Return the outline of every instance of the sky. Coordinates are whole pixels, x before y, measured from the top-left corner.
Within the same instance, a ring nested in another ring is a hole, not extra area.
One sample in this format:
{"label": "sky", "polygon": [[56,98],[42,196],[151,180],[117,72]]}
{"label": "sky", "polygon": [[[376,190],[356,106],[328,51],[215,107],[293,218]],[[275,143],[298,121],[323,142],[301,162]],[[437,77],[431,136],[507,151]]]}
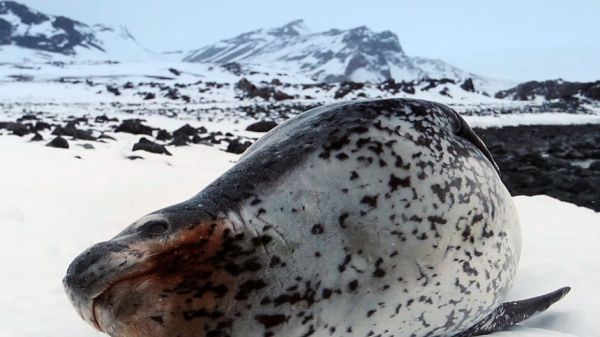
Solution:
{"label": "sky", "polygon": [[314,33],[334,28],[345,29],[365,25],[376,31],[389,30],[397,34],[407,55],[440,59],[471,72],[496,78],[523,81],[561,78],[574,81],[600,80],[600,0],[398,0],[310,0],[296,1],[270,0],[221,0],[215,1],[187,0],[22,0],[19,1],[47,14],[64,15],[88,24],[125,25],[141,44],[155,51],[186,50],[193,49],[255,29],[276,27],[297,19],[302,19]]}

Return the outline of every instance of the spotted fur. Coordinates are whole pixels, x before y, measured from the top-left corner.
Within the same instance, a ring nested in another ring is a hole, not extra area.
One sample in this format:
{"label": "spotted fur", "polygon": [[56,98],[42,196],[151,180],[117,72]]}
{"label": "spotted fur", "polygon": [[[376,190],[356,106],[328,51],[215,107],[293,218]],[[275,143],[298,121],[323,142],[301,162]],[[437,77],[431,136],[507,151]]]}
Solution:
{"label": "spotted fur", "polygon": [[[499,308],[513,280],[520,255],[520,233],[516,210],[488,151],[459,115],[444,105],[419,100],[389,99],[338,104],[310,110],[273,130],[249,148],[236,165],[192,199],[145,216],[109,242],[96,245],[72,264],[64,281],[67,291],[84,319],[113,336],[197,336],[387,336],[452,336],[465,332]],[[151,221],[163,222],[164,228],[145,225]]]}

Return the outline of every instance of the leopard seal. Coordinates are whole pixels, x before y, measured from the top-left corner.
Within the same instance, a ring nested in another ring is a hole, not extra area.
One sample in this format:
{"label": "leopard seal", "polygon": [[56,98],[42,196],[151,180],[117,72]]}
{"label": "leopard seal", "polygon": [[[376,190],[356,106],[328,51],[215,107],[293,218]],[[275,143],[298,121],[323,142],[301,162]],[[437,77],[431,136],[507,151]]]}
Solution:
{"label": "leopard seal", "polygon": [[72,262],[63,281],[68,297],[82,317],[99,330],[115,337],[320,336],[472,336],[503,329],[542,311],[568,292],[567,288],[527,300],[503,303],[507,290],[511,287],[520,255],[520,233],[517,213],[488,149],[455,111],[441,104],[413,99],[385,99],[342,103],[316,108],[289,120],[262,137],[244,153],[235,166],[191,199],[142,217],[112,239],[89,248]]}

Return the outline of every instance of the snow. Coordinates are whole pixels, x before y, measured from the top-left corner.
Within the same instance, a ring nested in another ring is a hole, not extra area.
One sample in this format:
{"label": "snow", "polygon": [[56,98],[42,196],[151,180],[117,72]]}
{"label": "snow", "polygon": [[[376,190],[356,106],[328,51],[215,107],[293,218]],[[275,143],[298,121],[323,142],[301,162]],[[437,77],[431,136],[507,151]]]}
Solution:
{"label": "snow", "polygon": [[466,116],[464,117],[468,124],[472,127],[488,128],[489,127],[500,127],[524,125],[568,125],[591,124],[600,124],[600,114],[574,114],[555,112],[549,112],[545,113],[533,113],[511,114],[488,116]]}
{"label": "snow", "polygon": [[[0,239],[0,262],[3,272],[0,282],[0,334],[4,337],[79,337],[100,335],[84,323],[70,306],[62,289],[61,282],[69,262],[80,252],[95,241],[108,239],[141,215],[192,196],[221,172],[229,167],[236,156],[209,147],[199,146],[173,149],[173,158],[143,153],[145,160],[130,161],[123,157],[129,152],[124,147],[116,150],[104,144],[94,143],[95,151],[74,146],[69,150],[47,148],[40,144],[28,144],[16,137],[2,136],[0,140],[0,152],[9,159],[0,161],[0,220],[3,233]],[[129,142],[120,135],[120,140],[129,147]],[[75,159],[76,154],[84,159]]]}
{"label": "snow", "polygon": [[160,60],[160,56],[139,44],[131,35],[128,31],[126,27],[122,26],[116,28],[112,28],[99,25],[95,25],[92,29],[92,31],[99,44],[105,52],[100,52],[94,48],[84,48],[79,46],[75,48],[76,56],[76,60],[108,60],[131,61],[156,61]]}
{"label": "snow", "polygon": [[522,222],[523,246],[520,269],[515,282],[515,286],[511,294],[511,299],[524,298],[554,290],[564,286],[572,286],[571,292],[546,315],[541,315],[525,323],[526,326],[545,329],[582,336],[600,336],[600,326],[597,321],[597,316],[600,311],[600,246],[597,241],[600,236],[600,214],[588,209],[564,203],[546,196],[516,197],[517,206]]}
{"label": "snow", "polygon": [[[276,88],[298,98],[293,102],[301,101],[307,94],[313,98],[305,103],[331,103],[340,84],[332,84],[328,90],[317,87],[303,89],[302,84],[316,83],[312,78],[293,72],[281,74],[278,69],[259,65],[244,65],[242,74],[238,76],[217,64],[157,61],[115,63],[98,61],[72,62],[65,56],[62,63],[0,63],[0,103],[44,104],[49,102],[62,103],[112,103],[117,100],[122,103],[132,103],[148,105],[165,103],[170,106],[184,108],[183,102],[166,99],[161,87],[166,86],[173,87],[178,83],[186,86],[178,89],[179,94],[190,96],[192,105],[186,104],[189,109],[195,108],[194,104],[225,103],[237,102],[241,105],[249,102],[241,102],[236,98],[235,85],[243,77],[260,86],[262,82],[271,82],[275,77],[287,85]],[[360,93],[372,98],[402,97],[431,100],[450,105],[458,111],[474,111],[492,114],[490,109],[528,111],[527,107],[540,103],[503,100],[463,90],[458,83],[446,83],[425,91],[428,83],[424,82],[415,86],[416,94],[408,94],[402,91],[396,94],[378,89],[376,84],[366,83],[363,89],[351,92],[342,99],[347,100],[360,98]],[[489,124],[506,125],[531,121],[547,124],[569,124],[571,120],[597,122],[600,108],[597,103],[588,107],[592,113],[588,115],[532,113],[522,118],[513,119],[514,114],[493,116]],[[49,53],[34,52],[13,46],[2,46],[0,52],[12,55],[12,60],[49,58]],[[121,90],[122,95],[117,98],[105,90],[106,85],[121,87],[128,82],[132,82],[137,86],[130,90]],[[331,59],[328,63],[321,65],[329,70],[344,66],[336,59]],[[156,93],[156,101],[144,101],[144,92]],[[206,86],[211,81],[225,85],[219,88]],[[180,72],[179,76],[171,72],[172,67]],[[449,96],[439,93],[446,88]],[[90,80],[95,85],[89,86],[85,80]],[[149,82],[159,83],[159,86],[151,86]],[[367,76],[364,72],[353,75]]]}
{"label": "snow", "polygon": [[[100,335],[79,318],[63,293],[61,280],[70,261],[83,250],[95,242],[108,239],[142,215],[157,209],[189,198],[232,165],[238,157],[207,146],[169,148],[173,157],[141,153],[147,159],[132,161],[125,159],[136,136],[118,133],[116,142],[111,144],[94,143],[95,150],[86,150],[76,145],[84,142],[72,142],[69,150],[48,148],[15,136],[0,136],[0,151],[7,160],[0,161],[0,224],[3,230],[0,239],[0,263],[3,273],[0,279],[0,330],[3,337],[88,337]],[[566,285],[574,288],[568,296],[539,317],[509,331],[493,334],[502,337],[564,337],[569,336],[590,337],[600,335],[596,317],[600,309],[600,246],[596,243],[600,235],[600,214],[593,211],[544,196],[514,198],[522,220],[523,246],[520,268],[510,299],[520,299],[538,295]],[[159,125],[169,128],[173,125]]]}

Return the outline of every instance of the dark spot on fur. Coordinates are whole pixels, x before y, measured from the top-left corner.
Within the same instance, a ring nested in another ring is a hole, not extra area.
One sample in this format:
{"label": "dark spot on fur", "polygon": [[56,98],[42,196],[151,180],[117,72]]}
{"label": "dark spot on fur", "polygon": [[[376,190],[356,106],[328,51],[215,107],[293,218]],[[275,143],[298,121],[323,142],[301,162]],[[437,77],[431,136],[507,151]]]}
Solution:
{"label": "dark spot on fur", "polygon": [[286,316],[281,314],[277,314],[275,315],[259,315],[255,316],[255,319],[259,322],[267,329],[269,329],[285,322],[290,318]]}
{"label": "dark spot on fur", "polygon": [[341,152],[336,155],[336,158],[342,161],[348,159],[349,157],[346,153],[342,152]]}
{"label": "dark spot on fur", "polygon": [[397,191],[398,187],[409,187],[411,186],[410,181],[410,177],[408,177],[401,179],[397,177],[393,174],[390,174],[390,179],[388,183],[392,191]]}
{"label": "dark spot on fur", "polygon": [[366,204],[370,206],[371,208],[375,208],[377,207],[377,203],[378,195],[368,196],[370,195],[366,195],[362,198],[361,202],[362,204]]}
{"label": "dark spot on fur", "polygon": [[311,233],[314,235],[323,234],[324,232],[324,228],[322,224],[316,224],[312,226]]}

